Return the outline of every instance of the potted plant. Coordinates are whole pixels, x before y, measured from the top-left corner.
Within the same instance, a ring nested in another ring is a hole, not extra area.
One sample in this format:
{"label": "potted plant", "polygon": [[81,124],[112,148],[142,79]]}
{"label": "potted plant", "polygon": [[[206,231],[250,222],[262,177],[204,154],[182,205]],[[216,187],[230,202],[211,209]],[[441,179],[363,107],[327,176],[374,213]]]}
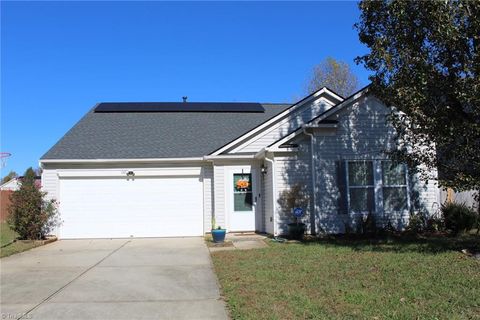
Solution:
{"label": "potted plant", "polygon": [[222,229],[221,226],[217,226],[215,229],[215,219],[213,216],[212,221],[212,227],[211,232],[213,240],[213,242],[218,243],[223,243],[225,239],[226,233],[226,229]]}
{"label": "potted plant", "polygon": [[288,235],[290,239],[302,240],[305,232],[306,226],[301,220],[306,208],[308,207],[309,197],[305,186],[301,184],[295,184],[289,189],[283,191],[280,195],[278,202],[282,210],[283,214],[289,218],[291,222],[288,225]]}

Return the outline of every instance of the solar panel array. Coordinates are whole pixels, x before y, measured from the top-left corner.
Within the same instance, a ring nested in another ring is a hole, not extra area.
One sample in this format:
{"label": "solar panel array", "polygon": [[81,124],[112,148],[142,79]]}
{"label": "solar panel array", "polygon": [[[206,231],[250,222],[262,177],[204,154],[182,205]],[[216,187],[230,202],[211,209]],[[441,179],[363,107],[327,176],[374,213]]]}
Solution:
{"label": "solar panel array", "polygon": [[227,103],[217,102],[213,103],[207,102],[104,102],[106,103],[101,103],[93,110],[97,113],[119,113],[172,112],[200,112],[205,113],[212,112],[217,113],[221,112],[228,113],[263,113],[266,111],[260,103],[247,103],[225,102]]}

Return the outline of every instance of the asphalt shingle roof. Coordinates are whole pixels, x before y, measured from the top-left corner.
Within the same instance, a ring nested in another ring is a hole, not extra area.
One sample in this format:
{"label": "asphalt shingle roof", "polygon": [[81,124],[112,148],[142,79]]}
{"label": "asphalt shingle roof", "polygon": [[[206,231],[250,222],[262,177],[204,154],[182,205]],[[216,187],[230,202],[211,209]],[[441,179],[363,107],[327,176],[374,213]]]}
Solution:
{"label": "asphalt shingle roof", "polygon": [[126,159],[200,157],[209,154],[290,107],[288,104],[261,104],[265,108],[265,113],[195,112],[153,112],[141,113],[137,112],[111,113],[95,113],[93,108],[40,159]]}

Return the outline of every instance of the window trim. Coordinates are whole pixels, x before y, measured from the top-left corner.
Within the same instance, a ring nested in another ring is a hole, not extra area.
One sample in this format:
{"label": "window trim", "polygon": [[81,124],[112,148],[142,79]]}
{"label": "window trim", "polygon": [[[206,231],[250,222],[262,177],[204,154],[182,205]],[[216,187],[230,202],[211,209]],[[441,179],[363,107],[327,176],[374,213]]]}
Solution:
{"label": "window trim", "polygon": [[[388,213],[402,213],[409,212],[411,207],[410,192],[410,186],[408,180],[408,166],[405,164],[400,164],[404,166],[405,172],[405,184],[401,185],[395,184],[389,185],[385,185],[383,181],[384,172],[383,169],[383,164],[384,162],[388,162],[392,163],[394,161],[387,159],[382,159],[384,160],[379,160],[381,169],[381,178],[382,176],[381,186],[382,202],[384,202],[384,198],[383,189],[386,188],[405,188],[406,190],[407,202],[407,206],[405,210],[399,211],[392,211]],[[384,215],[385,213],[385,207],[383,206]]]}
{"label": "window trim", "polygon": [[[405,170],[405,185],[383,185],[383,168],[382,163],[386,161],[392,162],[392,159],[344,159],[345,165],[345,174],[347,205],[347,214],[350,215],[360,214],[364,215],[370,212],[353,212],[351,208],[350,189],[360,188],[361,189],[373,189],[373,213],[380,215],[385,217],[384,199],[383,190],[384,187],[393,187],[402,188],[406,187],[407,199],[407,208],[403,211],[398,211],[388,212],[389,214],[394,213],[405,213],[410,211],[411,207],[411,203],[410,186],[408,178],[409,176],[408,166],[404,164]],[[350,186],[349,175],[349,162],[371,162],[373,171],[373,185],[359,186]]]}
{"label": "window trim", "polygon": [[[347,210],[348,214],[368,214],[368,212],[352,212],[351,208],[350,189],[372,189],[373,193],[373,212],[375,212],[377,208],[376,202],[375,200],[376,194],[375,190],[376,186],[375,181],[375,167],[374,160],[360,159],[354,159],[352,160],[345,160],[346,176],[347,198]],[[349,175],[349,162],[371,162],[372,168],[373,185],[354,186],[350,186]]]}
{"label": "window trim", "polygon": [[[252,183],[253,179],[253,175],[250,171],[249,173],[239,172],[234,171],[232,172],[233,192],[231,193],[232,197],[232,208],[233,212],[250,212],[254,211],[253,190],[253,185]],[[238,194],[248,194],[250,193],[252,197],[252,201],[250,210],[235,210],[235,195]],[[236,175],[249,176],[250,187],[250,191],[236,191],[235,188],[235,177]]]}

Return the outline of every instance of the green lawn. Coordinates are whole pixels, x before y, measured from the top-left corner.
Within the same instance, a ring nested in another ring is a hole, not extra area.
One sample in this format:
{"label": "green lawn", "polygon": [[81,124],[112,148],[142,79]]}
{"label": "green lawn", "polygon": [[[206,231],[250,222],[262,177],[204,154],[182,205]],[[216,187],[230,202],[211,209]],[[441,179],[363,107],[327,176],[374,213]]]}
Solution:
{"label": "green lawn", "polygon": [[[6,246],[0,249],[0,257],[4,257],[20,252],[30,249],[37,245],[33,242],[15,242]],[[7,223],[0,223],[0,242],[1,246],[11,242],[13,240],[18,236],[13,230],[11,230]]]}
{"label": "green lawn", "polygon": [[233,319],[480,319],[480,262],[457,251],[463,248],[480,250],[480,238],[473,236],[461,240],[443,239],[406,241],[400,240],[378,241],[333,239],[302,244],[287,244],[269,243],[270,247],[265,249],[244,251],[237,250],[212,253],[214,265]]}

